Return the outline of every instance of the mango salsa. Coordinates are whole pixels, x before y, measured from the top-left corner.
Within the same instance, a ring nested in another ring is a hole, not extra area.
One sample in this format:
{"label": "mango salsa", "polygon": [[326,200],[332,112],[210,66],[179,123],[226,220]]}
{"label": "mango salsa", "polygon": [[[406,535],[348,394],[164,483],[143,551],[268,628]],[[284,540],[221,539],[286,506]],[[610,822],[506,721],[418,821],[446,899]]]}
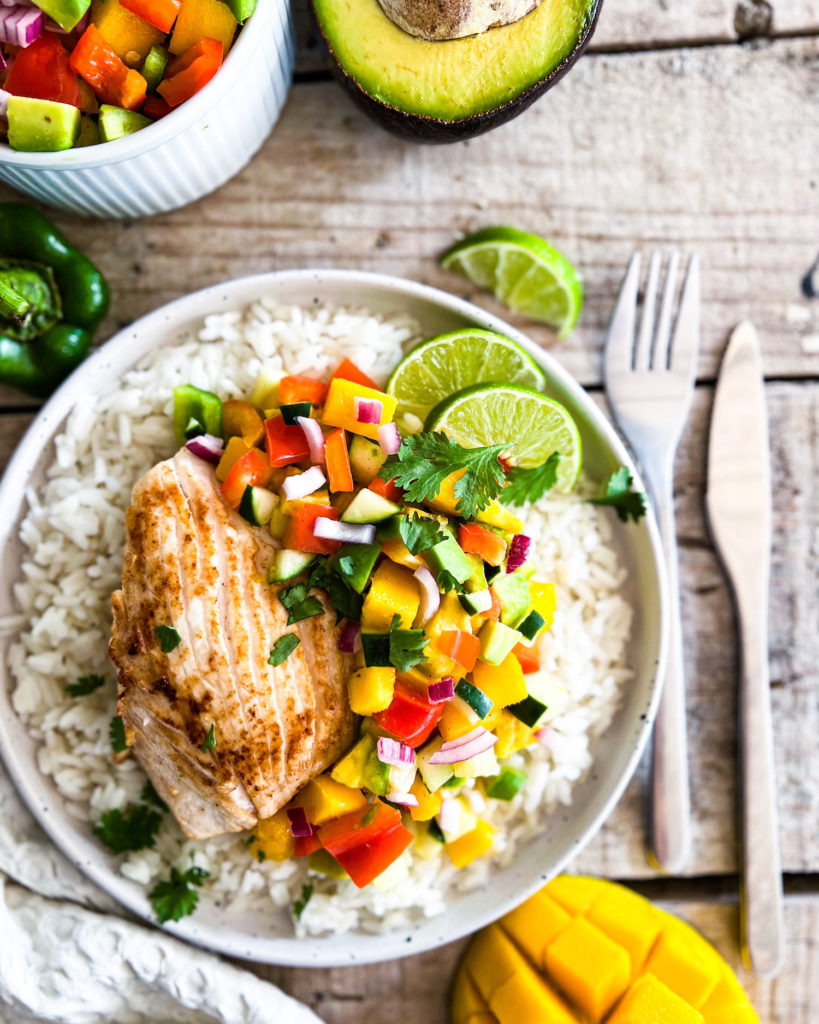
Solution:
{"label": "mango salsa", "polygon": [[[395,398],[384,393],[351,381],[335,377],[331,382],[322,413],[322,421],[326,426],[341,427],[355,434],[374,440],[378,440],[378,426],[392,421],[397,403]],[[369,424],[360,422],[356,415],[356,398],[381,403],[380,424]]]}
{"label": "mango salsa", "polygon": [[419,607],[420,595],[418,584],[410,570],[389,560],[384,560],[373,575],[371,585],[364,602],[361,621],[363,632],[389,632],[395,614],[400,617],[400,628],[407,629],[411,628]]}

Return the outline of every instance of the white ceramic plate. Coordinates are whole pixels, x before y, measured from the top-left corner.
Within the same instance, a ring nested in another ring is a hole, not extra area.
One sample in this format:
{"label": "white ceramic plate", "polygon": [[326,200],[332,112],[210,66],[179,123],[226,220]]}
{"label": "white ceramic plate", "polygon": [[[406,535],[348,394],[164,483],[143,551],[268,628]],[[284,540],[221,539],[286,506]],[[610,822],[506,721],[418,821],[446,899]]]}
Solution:
{"label": "white ceramic plate", "polygon": [[[636,677],[626,688],[623,705],[607,732],[595,745],[595,763],[587,780],[575,788],[572,806],[555,811],[542,835],[521,849],[514,863],[494,874],[489,887],[453,897],[447,913],[392,934],[296,939],[286,912],[274,912],[267,900],[255,914],[221,909],[204,890],[196,914],[166,928],[175,935],[225,954],[270,963],[305,966],[333,966],[386,960],[433,948],[472,932],[516,906],[566,865],[599,829],[631,777],[647,739],[659,697],[659,684],[665,655],[664,580],[657,528],[649,515],[638,524],[618,526],[616,542],[630,572],[628,597],[637,604],[630,658]],[[263,294],[284,303],[309,304],[317,301],[360,306],[376,311],[404,310],[415,316],[428,336],[472,324],[505,334],[524,346],[547,372],[550,394],[569,408],[582,434],[585,470],[600,480],[623,462],[636,472],[614,431],[584,391],[553,358],[511,326],[468,303],[430,287],[381,275],[332,270],[279,272],[246,278],[199,291],[147,315],[109,341],[67,380],[42,410],[17,450],[0,485],[0,616],[14,611],[12,589],[19,572],[22,549],[17,537],[25,488],[38,485],[53,456],[52,439],[76,401],[91,402],[150,349],[201,323],[204,314],[239,308]],[[10,684],[4,656],[0,665],[0,749],[10,774],[33,814],[63,853],[98,885],[143,919],[155,920],[144,889],[116,872],[116,861],[67,812],[52,780],[38,771],[35,745],[10,705]]]}

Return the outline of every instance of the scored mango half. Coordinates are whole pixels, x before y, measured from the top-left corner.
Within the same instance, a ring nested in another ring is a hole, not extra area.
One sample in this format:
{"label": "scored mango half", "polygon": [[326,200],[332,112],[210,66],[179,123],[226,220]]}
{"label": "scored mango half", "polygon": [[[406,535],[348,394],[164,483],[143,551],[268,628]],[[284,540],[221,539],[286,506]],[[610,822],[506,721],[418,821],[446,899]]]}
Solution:
{"label": "scored mango half", "polygon": [[559,876],[519,907],[476,935],[456,971],[451,998],[451,1024],[759,1024],[759,1019],[729,965],[694,929],[621,885],[587,877]]}

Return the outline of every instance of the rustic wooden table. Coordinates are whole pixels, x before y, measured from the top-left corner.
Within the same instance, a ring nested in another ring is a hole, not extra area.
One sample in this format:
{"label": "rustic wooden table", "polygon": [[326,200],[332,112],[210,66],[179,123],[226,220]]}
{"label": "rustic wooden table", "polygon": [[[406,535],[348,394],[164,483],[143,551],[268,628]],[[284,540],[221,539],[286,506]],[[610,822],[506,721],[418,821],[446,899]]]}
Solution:
{"label": "rustic wooden table", "polygon": [[[302,5],[296,0],[301,45],[296,83],[280,123],[252,165],[215,195],[173,214],[133,224],[55,218],[105,271],[114,291],[108,333],[170,299],[219,280],[277,267],[342,266],[390,272],[450,289],[504,315],[494,302],[436,267],[439,251],[462,233],[490,223],[515,223],[551,238],[583,270],[587,305],[573,338],[558,344],[546,328],[520,323],[601,400],[601,337],[629,252],[671,242],[700,251],[703,265],[703,345],[694,410],[677,461],[676,489],[688,678],[694,825],[694,850],[684,878],[659,879],[645,858],[645,773],[635,778],[606,826],[573,867],[626,881],[690,919],[738,967],[765,1024],[815,1024],[819,1019],[819,606],[816,568],[819,551],[819,305],[804,282],[819,251],[819,0],[695,0],[672,6],[661,0],[608,0],[590,51],[562,83],[519,119],[493,133],[455,147],[425,148],[393,139],[358,113],[331,79]],[[761,984],[739,968],[735,796],[736,641],[728,593],[705,528],[702,510],[706,430],[716,368],[731,326],[750,317],[762,337],[773,450],[775,534],[771,607],[771,671],[786,900],[787,957],[781,978]],[[436,952],[376,966],[331,971],[250,967],[310,1004],[328,1024],[399,1019],[409,1024],[444,1024],[446,984],[463,943]],[[0,467],[32,419],[34,404],[0,389]]]}

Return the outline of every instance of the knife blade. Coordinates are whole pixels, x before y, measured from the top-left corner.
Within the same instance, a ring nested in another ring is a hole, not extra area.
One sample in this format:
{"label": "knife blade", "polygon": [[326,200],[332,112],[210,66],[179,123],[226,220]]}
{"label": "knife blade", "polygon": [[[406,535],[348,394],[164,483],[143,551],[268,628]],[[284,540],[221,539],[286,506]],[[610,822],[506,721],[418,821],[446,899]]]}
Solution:
{"label": "knife blade", "polygon": [[768,661],[768,613],[771,537],[771,476],[767,417],[759,342],[754,326],[743,321],[733,331],[720,368],[709,432],[706,508],[710,531],[731,587],[736,616],[740,654],[739,722],[740,730],[740,817],[742,837],[741,923],[743,955],[759,977],[772,977],[781,965],[783,942],[782,885],[777,818]]}

